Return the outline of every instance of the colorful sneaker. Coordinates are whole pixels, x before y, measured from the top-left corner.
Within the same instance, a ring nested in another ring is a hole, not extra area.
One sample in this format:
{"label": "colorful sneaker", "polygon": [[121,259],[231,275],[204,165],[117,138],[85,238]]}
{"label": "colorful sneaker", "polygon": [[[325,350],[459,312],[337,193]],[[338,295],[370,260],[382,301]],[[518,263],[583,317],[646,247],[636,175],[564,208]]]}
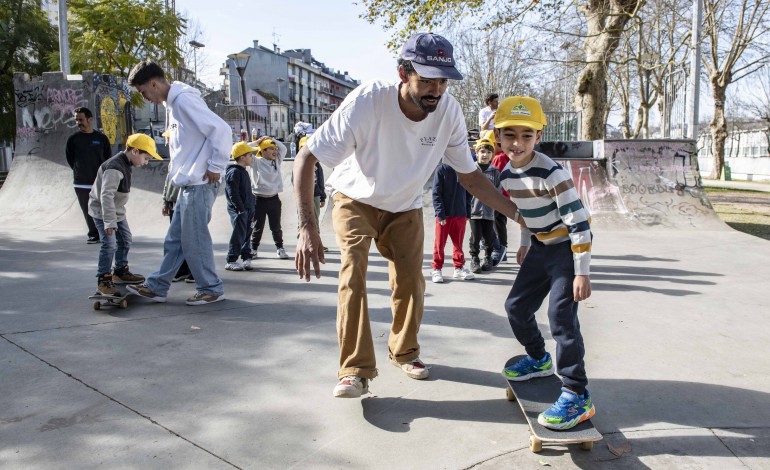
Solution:
{"label": "colorful sneaker", "polygon": [[554,373],[553,363],[550,354],[546,353],[545,357],[542,360],[538,361],[528,355],[513,365],[503,369],[502,374],[506,379],[514,381],[525,381],[532,378],[549,376]]}
{"label": "colorful sneaker", "polygon": [[121,268],[116,267],[113,271],[113,282],[117,284],[137,284],[142,283],[147,279],[142,275],[134,274],[130,272],[128,265]]}
{"label": "colorful sneaker", "polygon": [[472,273],[476,274],[481,273],[482,269],[478,257],[473,257],[471,263],[471,267],[470,269]]}
{"label": "colorful sneaker", "polygon": [[471,280],[475,279],[475,275],[469,270],[463,266],[464,267],[456,268],[454,270],[453,277],[454,279]]}
{"label": "colorful sneaker", "polygon": [[241,265],[241,264],[236,261],[237,262],[230,262],[226,263],[225,269],[229,271],[243,271],[244,269]]}
{"label": "colorful sneaker", "polygon": [[538,415],[538,423],[549,429],[560,430],[565,430],[573,427],[584,421],[591,419],[595,413],[595,409],[588,391],[586,390],[584,395],[578,395],[572,390],[562,387],[561,389],[562,393],[558,399],[552,406],[542,413]]}
{"label": "colorful sneaker", "polygon": [[286,252],[284,248],[278,248],[277,251],[277,257],[281,259],[288,259],[289,257]]}
{"label": "colorful sneaker", "polygon": [[198,291],[193,297],[187,299],[186,304],[189,305],[201,305],[208,304],[225,300],[224,294],[219,295],[209,294]]}
{"label": "colorful sneaker", "polygon": [[443,283],[444,279],[441,270],[433,270],[431,274],[433,283]]}
{"label": "colorful sneaker", "polygon": [[416,358],[411,361],[404,363],[398,363],[391,355],[390,360],[393,365],[400,368],[405,374],[411,378],[418,380],[422,380],[428,378],[429,374],[429,368],[418,358]]}
{"label": "colorful sneaker", "polygon": [[149,299],[155,302],[162,303],[166,303],[166,296],[161,296],[156,294],[150,290],[146,283],[139,285],[127,285],[126,288],[127,291],[139,296]]}
{"label": "colorful sneaker", "polygon": [[333,391],[333,396],[343,398],[358,398],[363,394],[368,392],[368,379],[362,378],[355,376],[345,376],[338,382]]}
{"label": "colorful sneaker", "polygon": [[98,276],[97,294],[107,297],[120,297],[120,291],[115,287],[113,282],[113,278],[111,274],[108,273]]}
{"label": "colorful sneaker", "polygon": [[247,259],[243,260],[242,266],[244,270],[249,271],[253,270],[252,261],[251,259]]}

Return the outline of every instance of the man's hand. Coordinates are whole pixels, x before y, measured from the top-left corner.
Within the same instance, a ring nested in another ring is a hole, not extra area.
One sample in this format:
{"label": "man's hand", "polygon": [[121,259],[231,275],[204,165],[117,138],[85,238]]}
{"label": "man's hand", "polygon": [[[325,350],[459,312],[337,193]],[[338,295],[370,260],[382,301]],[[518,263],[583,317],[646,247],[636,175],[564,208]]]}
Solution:
{"label": "man's hand", "polygon": [[520,266],[523,262],[528,252],[529,248],[529,246],[521,246],[518,250],[516,256],[516,261]]}
{"label": "man's hand", "polygon": [[575,301],[577,302],[588,299],[591,294],[591,290],[590,279],[588,275],[576,275],[573,284],[573,296]]}
{"label": "man's hand", "polygon": [[320,206],[322,209],[325,205],[325,200],[321,200],[320,202]]}
{"label": "man's hand", "polygon": [[314,226],[305,225],[301,227],[297,243],[295,262],[296,268],[300,278],[309,282],[310,278],[310,266],[312,261],[313,268],[316,278],[320,278],[321,274],[320,263],[325,263],[323,247],[319,234]]}
{"label": "man's hand", "polygon": [[211,172],[207,170],[203,178],[203,180],[208,182],[210,184],[217,183],[220,179],[220,173],[217,173]]}

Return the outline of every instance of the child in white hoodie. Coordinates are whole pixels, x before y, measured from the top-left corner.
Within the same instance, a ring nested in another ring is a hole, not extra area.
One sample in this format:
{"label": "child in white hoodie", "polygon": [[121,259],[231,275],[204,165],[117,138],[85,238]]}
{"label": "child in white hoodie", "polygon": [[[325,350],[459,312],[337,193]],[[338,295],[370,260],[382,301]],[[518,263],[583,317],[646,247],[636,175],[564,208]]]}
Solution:
{"label": "child in white hoodie", "polygon": [[286,146],[281,142],[268,136],[262,136],[252,144],[259,150],[252,166],[253,172],[252,191],[256,198],[254,227],[251,236],[251,247],[253,255],[257,258],[257,252],[264,230],[265,220],[267,219],[277,251],[277,257],[283,259],[289,258],[285,251],[283,244],[283,235],[281,225],[282,204],[278,194],[283,191],[283,179],[281,171],[281,165],[287,151]]}
{"label": "child in white hoodie", "polygon": [[169,166],[169,175],[171,183],[181,188],[175,208],[175,213],[164,242],[164,256],[158,271],[149,275],[144,285],[127,288],[131,292],[157,302],[165,302],[171,282],[178,268],[185,259],[195,279],[197,291],[195,295],[187,300],[187,305],[200,305],[224,300],[223,284],[216,272],[212,241],[208,227],[221,176],[229,160],[232,143],[230,126],[207,107],[198,90],[180,82],[169,82],[160,66],[149,59],[135,65],[129,76],[129,83],[147,100],[157,104],[165,103],[168,114],[169,149],[171,158]]}

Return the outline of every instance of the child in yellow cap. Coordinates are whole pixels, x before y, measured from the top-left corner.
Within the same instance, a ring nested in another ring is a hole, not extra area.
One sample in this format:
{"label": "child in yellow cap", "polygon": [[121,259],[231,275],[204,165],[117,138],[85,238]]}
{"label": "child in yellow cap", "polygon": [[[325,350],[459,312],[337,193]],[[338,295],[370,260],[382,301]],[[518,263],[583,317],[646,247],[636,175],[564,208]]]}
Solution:
{"label": "child in yellow cap", "polygon": [[[97,295],[112,297],[120,297],[120,292],[113,284],[135,284],[144,282],[144,276],[131,273],[128,266],[128,254],[132,240],[132,236],[126,217],[126,207],[131,189],[132,167],[146,166],[151,158],[162,159],[157,152],[154,140],[145,134],[131,134],[127,139],[125,150],[118,153],[103,163],[98,169],[95,181],[89,196],[88,213],[93,219],[100,236],[101,242],[97,273]],[[112,268],[114,259],[114,271]]]}
{"label": "child in yellow cap", "polygon": [[510,324],[517,339],[525,348],[527,357],[502,370],[506,379],[523,381],[536,377],[552,375],[555,369],[534,315],[550,291],[548,315],[552,337],[558,343],[556,365],[563,384],[561,396],[550,408],[538,416],[538,422],[548,428],[560,430],[571,428],[593,416],[596,411],[586,386],[588,382],[584,364],[585,349],[577,316],[578,302],[587,299],[591,293],[589,271],[592,236],[589,223],[589,215],[578,196],[569,172],[545,155],[534,150],[535,145],[540,142],[546,119],[539,102],[531,97],[515,96],[507,98],[500,103],[494,119],[497,139],[510,161],[501,174],[501,184],[513,199],[526,223],[526,229],[522,229],[521,246],[516,255],[521,267],[505,304]]}
{"label": "child in yellow cap", "polygon": [[[471,201],[469,251],[471,258],[470,272],[477,274],[483,271],[490,271],[493,265],[492,258],[493,248],[496,242],[496,236],[494,230],[494,209],[485,204],[481,200],[474,196]],[[496,188],[500,189],[500,171],[490,163],[494,153],[494,144],[487,139],[479,139],[475,144],[477,166],[484,175]],[[485,255],[483,261],[480,261],[480,245],[483,240]]]}
{"label": "child in yellow cap", "polygon": [[[225,172],[225,191],[227,202],[227,208],[233,228],[227,255],[225,269],[232,271],[252,270],[252,255],[250,240],[255,207],[255,198],[252,192],[250,170],[253,163],[255,154],[259,149],[251,146],[245,142],[238,142],[233,145],[231,155],[236,164],[229,165]],[[242,264],[238,263],[239,257],[243,260]]]}
{"label": "child in yellow cap", "polygon": [[251,144],[259,150],[252,167],[253,172],[252,191],[256,198],[254,227],[251,237],[251,249],[256,258],[263,233],[266,220],[267,220],[275,244],[277,257],[281,259],[288,259],[284,246],[283,234],[281,224],[282,203],[279,196],[283,189],[283,181],[281,169],[282,162],[287,152],[286,146],[278,140],[268,136],[263,136]]}

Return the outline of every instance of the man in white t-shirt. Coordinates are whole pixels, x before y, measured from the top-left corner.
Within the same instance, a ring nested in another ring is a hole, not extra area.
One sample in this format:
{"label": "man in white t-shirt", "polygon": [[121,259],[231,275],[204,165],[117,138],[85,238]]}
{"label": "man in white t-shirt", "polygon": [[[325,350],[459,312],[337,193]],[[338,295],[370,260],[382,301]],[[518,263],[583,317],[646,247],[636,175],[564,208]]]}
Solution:
{"label": "man in white t-shirt", "polygon": [[485,100],[486,106],[479,111],[479,128],[480,134],[483,134],[485,130],[494,130],[494,118],[499,102],[499,97],[497,93],[490,93]]}
{"label": "man in white t-shirt", "polygon": [[368,391],[368,381],[378,376],[368,313],[366,278],[371,240],[389,263],[393,320],[388,343],[390,361],[413,379],[426,379],[430,373],[419,357],[420,349],[417,336],[424,309],[425,280],[422,271],[424,236],[422,197],[424,186],[441,160],[455,169],[463,186],[484,202],[512,218],[517,218],[516,206],[501,195],[473,163],[467,143],[467,132],[460,106],[453,97],[445,93],[449,79],[461,80],[462,76],[455,68],[452,45],[443,37],[429,33],[417,33],[402,48],[398,68],[399,82],[374,81],[363,84],[350,93],[329,119],[312,135],[294,162],[294,178],[300,226],[296,257],[298,276],[309,281],[311,262],[316,276],[320,277],[320,263],[324,262],[323,246],[315,222],[313,199],[313,177],[316,160],[335,169],[327,183],[333,190],[333,225],[341,252],[337,320],[340,353],[339,382],[333,391],[336,397],[358,397]]}

